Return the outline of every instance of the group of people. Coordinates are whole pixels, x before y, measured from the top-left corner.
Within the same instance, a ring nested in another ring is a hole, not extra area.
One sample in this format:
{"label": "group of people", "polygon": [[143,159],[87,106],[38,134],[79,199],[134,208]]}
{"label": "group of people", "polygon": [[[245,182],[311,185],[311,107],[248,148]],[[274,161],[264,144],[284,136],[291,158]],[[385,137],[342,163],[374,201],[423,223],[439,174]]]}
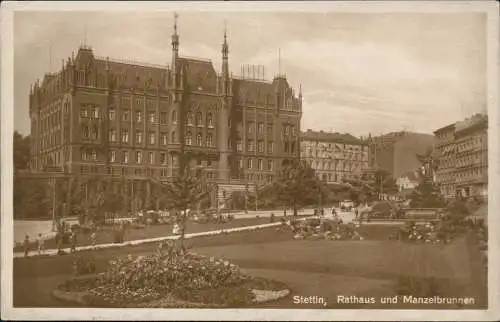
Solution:
{"label": "group of people", "polygon": [[[75,228],[68,231],[66,223],[63,222],[57,225],[57,231],[55,235],[54,239],[57,249],[57,254],[61,255],[65,253],[63,249],[65,244],[69,243],[70,247],[70,253],[76,253],[77,249],[78,241],[78,234]],[[36,249],[38,254],[41,255],[46,253],[45,240],[47,237],[39,233],[36,239]],[[32,248],[32,243],[29,234],[26,234],[23,243],[24,256],[28,258],[29,253]],[[90,235],[89,240],[90,245],[94,248],[96,247],[97,239],[96,229],[94,229]]]}
{"label": "group of people", "polygon": [[[41,233],[39,233],[36,240],[38,254],[44,254],[45,252],[45,241]],[[24,255],[26,258],[29,254],[31,243],[30,237],[29,234],[26,234],[23,243]]]}

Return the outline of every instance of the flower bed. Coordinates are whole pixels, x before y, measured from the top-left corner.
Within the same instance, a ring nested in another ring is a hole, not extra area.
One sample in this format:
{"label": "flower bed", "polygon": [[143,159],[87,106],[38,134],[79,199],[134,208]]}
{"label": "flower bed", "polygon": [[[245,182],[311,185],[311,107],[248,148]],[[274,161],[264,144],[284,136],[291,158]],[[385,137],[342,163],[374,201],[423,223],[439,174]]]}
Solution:
{"label": "flower bed", "polygon": [[287,286],[283,283],[243,274],[237,266],[227,261],[206,257],[191,253],[180,255],[169,248],[163,252],[159,251],[156,255],[134,257],[118,258],[111,260],[105,272],[94,276],[75,278],[66,282],[53,292],[54,296],[62,300],[84,303],[89,306],[106,307],[225,307],[246,306],[251,304],[276,300],[289,294]]}

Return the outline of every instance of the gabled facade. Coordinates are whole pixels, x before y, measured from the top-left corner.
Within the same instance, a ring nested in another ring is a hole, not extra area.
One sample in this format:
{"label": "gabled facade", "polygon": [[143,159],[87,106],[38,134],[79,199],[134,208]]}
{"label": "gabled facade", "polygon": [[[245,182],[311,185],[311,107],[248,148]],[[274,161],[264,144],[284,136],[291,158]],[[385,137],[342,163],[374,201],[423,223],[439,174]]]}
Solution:
{"label": "gabled facade", "polygon": [[272,181],[283,164],[300,157],[300,123],[302,111],[302,96],[290,86],[285,76],[279,75],[270,81],[237,78],[232,76],[229,66],[229,46],[225,32],[221,48],[222,70],[217,72],[210,60],[180,56],[180,39],[175,22],[172,38],[172,58],[170,66],[157,66],[119,61],[96,56],[90,47],[80,47],[77,53],[64,61],[59,72],[47,75],[33,85],[30,94],[30,111],[32,143],[30,164],[33,171],[41,171],[49,167],[70,174],[98,174],[136,178],[149,177],[166,180],[176,174],[182,160],[195,167],[202,167],[205,175],[208,179],[220,182],[242,181],[259,185]]}

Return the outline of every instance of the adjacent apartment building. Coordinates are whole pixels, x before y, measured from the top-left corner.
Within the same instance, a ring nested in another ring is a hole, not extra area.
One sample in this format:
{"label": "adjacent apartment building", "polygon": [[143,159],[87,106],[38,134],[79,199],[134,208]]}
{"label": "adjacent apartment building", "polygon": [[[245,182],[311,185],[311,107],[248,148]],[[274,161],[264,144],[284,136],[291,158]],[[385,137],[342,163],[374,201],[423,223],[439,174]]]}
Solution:
{"label": "adjacent apartment building", "polygon": [[488,139],[487,135],[488,125],[488,119],[487,115],[477,114],[469,118],[443,127],[434,132],[436,139],[436,149],[438,153],[438,166],[436,172],[436,181],[440,185],[441,193],[447,198],[452,198],[458,195],[467,198],[478,198],[482,199],[487,198],[488,176]]}
{"label": "adjacent apartment building", "polygon": [[277,75],[271,82],[262,79],[234,77],[230,71],[228,43],[226,33],[221,38],[221,71],[216,71],[210,60],[180,56],[180,40],[176,22],[171,40],[172,54],[170,67],[120,61],[96,56],[90,47],[83,46],[62,64],[60,71],[45,75],[42,82],[38,81],[31,87],[29,109],[31,124],[31,171],[42,171],[48,168],[55,168],[66,174],[98,174],[139,178],[147,176],[165,180],[175,175],[179,168],[180,157],[192,166],[200,166],[209,180],[226,183],[235,182],[262,184],[272,181],[282,165],[300,157],[300,123],[302,111],[302,95],[291,87],[284,75]]}
{"label": "adjacent apartment building", "polygon": [[369,164],[371,168],[381,169],[390,173],[395,179],[409,171],[413,171],[421,166],[420,162],[417,157],[417,154],[424,154],[433,148],[434,142],[434,136],[430,134],[417,133],[413,132],[402,131],[398,132],[393,132],[376,137],[369,137],[370,160]]}
{"label": "adjacent apartment building", "polygon": [[368,145],[363,141],[349,134],[345,134],[309,130],[301,133],[301,141],[300,145],[301,153],[301,159],[306,161],[315,171],[319,179],[328,183],[341,183],[345,179],[352,179],[357,176],[361,176],[363,170],[368,167]]}

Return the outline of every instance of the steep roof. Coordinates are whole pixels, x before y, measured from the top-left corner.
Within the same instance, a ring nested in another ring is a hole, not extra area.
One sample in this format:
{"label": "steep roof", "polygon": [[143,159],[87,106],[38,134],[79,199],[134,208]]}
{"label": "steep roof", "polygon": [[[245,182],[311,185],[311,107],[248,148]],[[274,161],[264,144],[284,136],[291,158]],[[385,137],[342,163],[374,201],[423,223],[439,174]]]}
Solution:
{"label": "steep roof", "polygon": [[216,92],[217,76],[215,70],[211,61],[197,58],[181,57],[178,60],[179,67],[184,70],[185,74],[188,84],[192,86],[194,90],[201,91]]}
{"label": "steep roof", "polygon": [[236,92],[235,94],[239,97],[241,101],[248,102],[255,102],[261,104],[269,103],[273,103],[275,99],[275,85],[272,83],[263,81],[247,79],[235,79],[233,85]]}
{"label": "steep roof", "polygon": [[359,145],[365,145],[366,143],[350,134],[346,133],[342,134],[337,132],[331,133],[333,132],[315,131],[310,130],[301,133],[301,140],[310,140],[327,142],[336,143],[346,144]]}
{"label": "steep roof", "polygon": [[135,62],[130,62],[99,58],[93,61],[99,71],[103,71],[108,67],[110,68],[110,72],[114,75],[117,80],[117,83],[126,87],[146,88],[151,86],[162,85],[165,83],[168,73],[168,66],[157,66]]}

